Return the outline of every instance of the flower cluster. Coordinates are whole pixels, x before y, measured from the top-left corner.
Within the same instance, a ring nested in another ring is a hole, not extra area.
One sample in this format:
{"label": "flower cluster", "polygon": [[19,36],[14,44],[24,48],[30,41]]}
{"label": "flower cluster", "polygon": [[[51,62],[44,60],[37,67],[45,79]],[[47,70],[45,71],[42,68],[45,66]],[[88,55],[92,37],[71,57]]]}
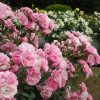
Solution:
{"label": "flower cluster", "polygon": [[89,26],[89,22],[85,20],[85,19],[78,15],[79,16],[77,16],[75,11],[72,11],[60,12],[61,11],[57,12],[49,11],[48,14],[49,17],[54,21],[55,25],[52,36],[53,38],[57,38],[57,35],[58,37],[60,33],[66,31],[76,31],[85,32],[83,33],[89,35],[93,34],[93,32],[91,28]]}
{"label": "flower cluster", "polygon": [[68,90],[68,87],[65,92],[66,92],[66,100],[92,100],[92,96],[88,93],[86,85],[83,83],[79,85],[82,87],[80,88],[82,89],[74,92],[70,92],[72,91]]}
{"label": "flower cluster", "polygon": [[41,29],[42,31],[45,35],[50,33],[51,31],[54,27],[54,23],[53,22],[47,15],[43,14],[39,13],[41,14],[37,13],[32,13],[34,12],[30,9],[26,7],[25,7],[23,8],[22,8],[16,11],[15,14],[20,23],[26,28],[24,29],[29,29],[33,30],[38,31]]}
{"label": "flower cluster", "polygon": [[[97,50],[90,42],[90,38],[86,37],[88,36],[83,35],[79,32],[78,32],[72,31],[74,32],[64,32],[65,36],[66,36],[66,40],[64,41],[59,41],[55,40],[53,43],[57,45],[58,45],[58,46],[63,53],[64,56],[68,58],[70,56],[70,61],[75,57],[77,58],[75,59],[78,64],[82,65],[82,69],[83,71],[86,75],[86,77],[93,76],[93,73],[91,69],[90,70],[90,66],[91,66],[95,65],[100,64],[100,56],[97,51]],[[67,55],[68,54],[69,54],[71,55]]]}

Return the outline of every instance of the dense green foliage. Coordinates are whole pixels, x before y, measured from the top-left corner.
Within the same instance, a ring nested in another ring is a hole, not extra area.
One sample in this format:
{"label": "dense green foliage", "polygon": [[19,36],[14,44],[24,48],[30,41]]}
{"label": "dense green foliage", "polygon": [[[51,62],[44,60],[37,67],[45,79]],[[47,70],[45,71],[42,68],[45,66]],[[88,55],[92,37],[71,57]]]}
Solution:
{"label": "dense green foliage", "polygon": [[54,4],[49,6],[45,9],[48,11],[51,11],[49,10],[54,11],[64,11],[71,10],[71,7],[66,5],[58,4]]}

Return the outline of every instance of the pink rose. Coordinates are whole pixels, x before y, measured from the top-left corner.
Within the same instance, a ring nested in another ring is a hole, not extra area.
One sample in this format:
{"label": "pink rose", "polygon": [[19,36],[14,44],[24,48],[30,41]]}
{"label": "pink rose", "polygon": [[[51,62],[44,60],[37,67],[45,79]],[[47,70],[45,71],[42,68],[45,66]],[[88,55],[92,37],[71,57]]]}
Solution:
{"label": "pink rose", "polygon": [[44,14],[40,14],[38,18],[38,21],[41,27],[45,29],[49,28],[49,24],[50,20],[48,16]]}
{"label": "pink rose", "polygon": [[60,88],[65,86],[68,76],[67,72],[65,71],[67,70],[60,69],[58,70],[53,70],[52,74],[51,75],[54,80],[58,83],[59,87]]}
{"label": "pink rose", "polygon": [[3,98],[7,99],[5,98],[13,98],[14,96],[17,92],[17,87],[18,83],[16,75],[14,73],[7,71],[5,72],[0,72],[0,96],[1,100]]}
{"label": "pink rose", "polygon": [[57,82],[51,77],[50,77],[45,81],[45,85],[52,88],[54,92],[55,91],[59,88],[59,87]]}
{"label": "pink rose", "polygon": [[35,59],[35,55],[34,52],[24,52],[20,53],[19,57],[20,55],[20,60],[23,66],[28,66],[29,67],[34,66]]}
{"label": "pink rose", "polygon": [[89,94],[87,99],[90,100],[92,100],[93,99],[91,95]]}
{"label": "pink rose", "polygon": [[35,52],[35,49],[33,45],[25,42],[24,42],[20,45],[19,45],[18,49],[20,50],[18,51],[25,52]]}
{"label": "pink rose", "polygon": [[95,63],[95,56],[91,54],[88,55],[87,64],[88,62],[90,66],[93,66]]}
{"label": "pink rose", "polygon": [[86,47],[86,51],[89,53],[96,55],[98,55],[97,49],[94,47],[90,45],[91,46]]}
{"label": "pink rose", "polygon": [[44,35],[47,35],[51,33],[51,30],[49,29],[42,29],[42,33],[43,31]]}
{"label": "pink rose", "polygon": [[0,19],[4,19],[9,17],[13,19],[14,17],[15,19],[15,16],[13,12],[10,7],[5,4],[4,4],[0,2]]}
{"label": "pink rose", "polygon": [[10,69],[11,72],[17,72],[19,70],[19,66],[17,65],[12,65]]}
{"label": "pink rose", "polygon": [[20,54],[21,54],[20,51],[14,51],[10,53],[11,56],[14,63],[18,65],[22,65],[21,58],[22,58]]}
{"label": "pink rose", "polygon": [[79,61],[78,59],[78,63],[83,65],[87,64],[86,61],[80,59]]}
{"label": "pink rose", "polygon": [[92,71],[86,63],[84,66],[83,64],[83,71],[86,75],[86,78],[93,76],[93,72]]}
{"label": "pink rose", "polygon": [[28,19],[26,15],[22,12],[19,10],[15,12],[15,14],[17,18],[22,25],[27,25],[28,23]]}
{"label": "pink rose", "polygon": [[0,53],[0,70],[6,70],[10,68],[10,64],[8,63],[10,63],[10,59],[6,54],[2,53]]}
{"label": "pink rose", "polygon": [[12,19],[8,19],[4,21],[4,23],[7,28],[11,28],[13,25],[12,21],[10,20]]}
{"label": "pink rose", "polygon": [[0,97],[0,100],[17,100],[14,98],[5,98],[1,99]]}
{"label": "pink rose", "polygon": [[89,95],[87,91],[83,92],[82,92],[79,98],[79,100],[87,100],[88,96]]}
{"label": "pink rose", "polygon": [[70,100],[78,100],[79,96],[80,95],[76,92],[73,92],[71,95],[71,96]]}
{"label": "pink rose", "polygon": [[41,66],[44,72],[47,72],[49,68],[47,59],[43,59],[42,57]]}
{"label": "pink rose", "polygon": [[34,45],[37,49],[38,47],[38,36],[35,36],[33,40]]}
{"label": "pink rose", "polygon": [[11,42],[7,42],[0,47],[0,48],[5,51],[8,52],[10,52],[16,50],[16,45]]}
{"label": "pink rose", "polygon": [[43,86],[43,88],[41,92],[42,93],[40,93],[43,98],[43,99],[47,99],[51,97],[53,90],[52,88],[47,86]]}
{"label": "pink rose", "polygon": [[49,24],[49,27],[52,31],[54,27],[54,22],[51,20]]}
{"label": "pink rose", "polygon": [[22,39],[21,37],[22,42],[28,42],[28,41],[27,37],[23,37]]}
{"label": "pink rose", "polygon": [[80,84],[82,92],[88,91],[87,90],[87,89],[86,85],[82,82],[82,84]]}
{"label": "pink rose", "polygon": [[27,72],[27,76],[26,81],[28,84],[29,85],[35,85],[40,81],[41,77],[41,73],[34,68],[30,68],[32,69],[28,69]]}
{"label": "pink rose", "polygon": [[95,56],[96,64],[100,64],[100,55],[97,55]]}

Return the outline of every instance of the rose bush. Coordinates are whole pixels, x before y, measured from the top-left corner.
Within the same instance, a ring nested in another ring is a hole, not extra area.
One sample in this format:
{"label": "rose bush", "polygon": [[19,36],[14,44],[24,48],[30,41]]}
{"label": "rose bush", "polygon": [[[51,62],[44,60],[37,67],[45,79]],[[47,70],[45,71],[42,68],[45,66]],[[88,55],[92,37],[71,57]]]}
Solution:
{"label": "rose bush", "polygon": [[54,28],[54,22],[45,14],[37,13],[33,13],[33,12],[30,8],[24,7],[18,10],[13,12],[10,7],[4,4],[0,3],[0,7],[1,11],[5,11],[4,15],[0,14],[0,100],[33,100],[35,97],[37,100],[44,99],[42,100],[47,100],[51,98],[54,94],[58,94],[59,96],[59,91],[61,91],[62,99],[62,100],[66,99],[67,100],[92,100],[92,96],[87,92],[87,88],[85,84],[83,82],[81,85],[81,91],[71,92],[71,90],[67,88],[70,84],[70,80],[74,80],[73,79],[76,74],[77,68],[81,68],[80,72],[81,74],[85,73],[86,77],[87,78],[93,75],[93,73],[90,66],[97,64],[100,64],[100,57],[96,49],[91,43],[87,36],[83,35],[79,32],[76,31],[72,32],[64,32],[63,35],[65,36],[64,40],[54,40],[52,39],[50,43],[44,43],[40,49],[38,37],[39,39],[42,35],[42,37],[45,37],[49,39],[49,36],[52,35],[51,32]]}

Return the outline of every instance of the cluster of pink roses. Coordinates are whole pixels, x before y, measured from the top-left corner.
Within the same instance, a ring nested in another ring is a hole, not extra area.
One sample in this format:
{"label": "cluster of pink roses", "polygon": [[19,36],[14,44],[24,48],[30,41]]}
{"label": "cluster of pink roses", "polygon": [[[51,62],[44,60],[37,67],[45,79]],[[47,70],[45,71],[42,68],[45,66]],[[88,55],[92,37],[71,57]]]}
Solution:
{"label": "cluster of pink roses", "polygon": [[71,92],[67,87],[66,91],[66,100],[92,100],[92,96],[88,93],[86,85],[83,83],[79,85],[82,87],[80,88],[82,89],[74,92]]}
{"label": "cluster of pink roses", "polygon": [[91,66],[95,65],[100,64],[100,55],[98,53],[96,48],[92,45],[91,46],[90,39],[86,36],[84,35],[79,32],[78,32],[72,31],[74,32],[67,32],[63,33],[66,35],[66,40],[64,41],[58,42],[60,41],[55,40],[53,43],[57,45],[58,45],[58,46],[63,53],[65,53],[65,54],[63,54],[67,57],[68,57],[70,56],[66,56],[66,51],[67,53],[70,52],[71,52],[70,60],[71,62],[71,58],[76,57],[77,57],[77,64],[78,62],[81,66],[82,65],[83,72],[85,73],[87,78],[90,76],[93,76],[93,73],[91,69],[90,70],[90,66]]}
{"label": "cluster of pink roses", "polygon": [[28,30],[30,29],[36,31],[37,31],[41,30],[45,35],[50,33],[51,31],[54,27],[54,23],[47,15],[40,13],[41,14],[37,13],[33,13],[33,12],[30,8],[24,7],[14,12],[12,11],[10,7],[2,3],[0,3],[0,20],[2,20],[4,24],[7,28],[13,29],[15,31],[16,29],[14,23],[13,25],[13,20],[17,20],[16,21],[18,20],[22,26],[25,26],[23,27],[27,30],[28,28]]}
{"label": "cluster of pink roses", "polygon": [[39,13],[41,14],[37,13],[32,13],[34,12],[30,9],[26,7],[25,7],[23,8],[22,8],[15,12],[15,14],[20,23],[26,28],[24,29],[29,29],[33,30],[38,31],[41,29],[42,31],[45,35],[50,33],[51,31],[54,27],[54,23],[53,22],[47,15],[43,14]]}

